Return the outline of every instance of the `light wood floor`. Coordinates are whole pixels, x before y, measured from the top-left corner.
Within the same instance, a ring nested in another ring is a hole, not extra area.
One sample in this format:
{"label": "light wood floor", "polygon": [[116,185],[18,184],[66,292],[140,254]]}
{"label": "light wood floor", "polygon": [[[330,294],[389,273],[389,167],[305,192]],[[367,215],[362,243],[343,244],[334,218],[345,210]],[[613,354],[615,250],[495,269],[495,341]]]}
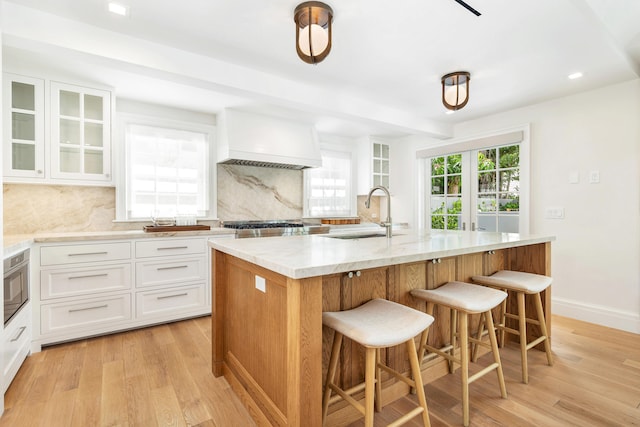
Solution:
{"label": "light wood floor", "polygon": [[[210,318],[205,317],[135,331],[50,347],[28,358],[5,396],[5,414],[0,420],[0,426],[218,426],[255,426],[225,381],[212,376],[210,368]],[[640,336],[555,316],[553,322],[553,351],[556,361],[553,367],[546,366],[544,352],[529,351],[530,385],[520,383],[519,347],[512,344],[501,350],[509,398],[501,400],[495,375],[488,375],[473,383],[470,390],[472,426],[640,426]],[[456,372],[425,386],[432,426],[461,426],[461,412],[459,376]],[[412,404],[413,395],[390,404],[377,416],[376,426],[385,425]],[[481,364],[487,361],[488,355],[480,359]],[[360,420],[351,426],[363,425]],[[410,426],[421,425],[414,421]]]}

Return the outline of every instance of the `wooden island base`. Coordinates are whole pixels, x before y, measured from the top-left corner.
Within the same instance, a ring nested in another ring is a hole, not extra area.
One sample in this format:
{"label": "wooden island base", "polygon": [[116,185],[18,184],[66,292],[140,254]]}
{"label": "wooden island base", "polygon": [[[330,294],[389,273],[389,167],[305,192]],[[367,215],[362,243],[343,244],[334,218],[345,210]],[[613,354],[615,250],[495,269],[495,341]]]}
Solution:
{"label": "wooden island base", "polygon": [[[502,269],[508,269],[550,275],[550,242],[546,242],[417,262],[367,269],[352,277],[347,272],[301,279],[293,279],[213,249],[213,305],[212,310],[213,372],[215,376],[224,375],[259,426],[321,426],[321,405],[323,384],[334,332],[322,326],[322,312],[344,310],[356,307],[373,298],[383,298],[425,311],[425,304],[409,295],[412,288],[432,289],[452,280],[470,282],[473,275],[488,275]],[[343,388],[359,383],[364,379],[364,353],[361,347],[345,339],[337,376]],[[449,312],[437,306],[434,324],[430,327],[429,343],[437,348],[449,342]],[[326,426],[347,425],[361,416],[351,406],[337,404],[331,407]],[[403,345],[384,351],[382,356],[389,366],[401,372],[409,372],[408,359]],[[423,381],[428,383],[448,373],[447,362],[438,357],[422,364]],[[408,394],[409,388],[403,383],[388,378],[383,381],[383,405]],[[551,332],[550,287],[543,295],[547,328]],[[529,325],[528,334],[531,339],[539,336],[538,326]],[[470,320],[470,329],[474,331],[477,324],[477,317]],[[533,301],[527,301],[527,310],[533,310]],[[265,279],[264,291],[259,289],[262,285],[261,278]]]}

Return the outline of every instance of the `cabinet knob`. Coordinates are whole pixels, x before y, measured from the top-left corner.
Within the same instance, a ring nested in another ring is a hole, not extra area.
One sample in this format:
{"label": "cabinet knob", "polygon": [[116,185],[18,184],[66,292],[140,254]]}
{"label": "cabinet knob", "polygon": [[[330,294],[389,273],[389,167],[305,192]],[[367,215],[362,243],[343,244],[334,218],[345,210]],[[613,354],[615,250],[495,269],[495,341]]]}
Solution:
{"label": "cabinet knob", "polygon": [[435,259],[433,259],[432,262],[434,264],[439,264],[443,261],[439,258]]}
{"label": "cabinet knob", "polygon": [[347,276],[349,277],[347,278],[353,278],[354,274],[353,272],[349,272]]}
{"label": "cabinet knob", "polygon": [[357,277],[360,277],[361,275],[361,271],[357,271],[356,274]]}
{"label": "cabinet knob", "polygon": [[489,250],[487,253],[487,254],[492,255],[496,254],[495,253],[495,251],[493,250]]}

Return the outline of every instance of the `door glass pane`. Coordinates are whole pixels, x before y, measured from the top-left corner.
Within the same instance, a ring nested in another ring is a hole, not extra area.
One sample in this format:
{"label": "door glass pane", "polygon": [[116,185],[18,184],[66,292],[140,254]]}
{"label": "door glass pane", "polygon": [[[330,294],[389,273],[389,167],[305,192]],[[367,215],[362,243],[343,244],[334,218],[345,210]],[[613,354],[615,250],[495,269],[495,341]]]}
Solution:
{"label": "door glass pane", "polygon": [[28,144],[12,143],[12,169],[17,170],[28,170],[32,171],[35,170],[35,145]]}
{"label": "door glass pane", "polygon": [[12,108],[34,111],[35,109],[35,89],[34,85],[17,82],[12,82]]}
{"label": "door glass pane", "polygon": [[60,143],[67,144],[80,145],[80,122],[75,120],[64,119],[60,119]]}
{"label": "door glass pane", "polygon": [[519,215],[500,215],[498,218],[498,232],[519,233]]}
{"label": "door glass pane", "polygon": [[507,191],[505,192],[514,191],[519,191],[519,169],[508,169],[510,170],[500,172],[500,191]]}
{"label": "door glass pane", "polygon": [[22,140],[35,141],[35,114],[28,114],[12,112],[12,138]]}
{"label": "door glass pane", "polygon": [[478,175],[478,193],[495,192],[496,190],[496,172],[480,172]]}
{"label": "door glass pane", "polygon": [[477,199],[478,203],[477,208],[478,212],[496,212],[496,200],[494,195],[478,195]]}
{"label": "door glass pane", "polygon": [[79,93],[62,90],[59,93],[60,110],[60,114],[65,116],[80,117],[80,95]]}
{"label": "door glass pane", "polygon": [[84,115],[85,119],[99,120],[103,120],[103,101],[102,97],[90,95],[84,95]]}
{"label": "door glass pane", "polygon": [[103,152],[94,150],[86,150],[84,156],[84,161],[85,173],[96,174],[103,174]]}
{"label": "door glass pane", "polygon": [[519,197],[518,193],[499,193],[499,210],[502,212],[519,212]]}
{"label": "door glass pane", "polygon": [[81,154],[79,148],[69,147],[62,147],[60,150],[60,171],[67,173],[81,173]]}
{"label": "door glass pane", "polygon": [[453,154],[448,156],[438,157],[430,159],[431,181],[431,197],[430,201],[431,211],[431,225],[433,229],[447,229],[456,230],[462,228],[462,217],[463,203],[461,195],[462,191],[462,154]]}
{"label": "door glass pane", "polygon": [[477,218],[478,224],[477,231],[488,231],[493,232],[497,231],[496,224],[496,218],[494,215],[478,214]]}
{"label": "door glass pane", "polygon": [[103,147],[103,125],[99,123],[91,123],[85,122],[84,126],[85,128],[85,138],[84,142],[86,146]]}

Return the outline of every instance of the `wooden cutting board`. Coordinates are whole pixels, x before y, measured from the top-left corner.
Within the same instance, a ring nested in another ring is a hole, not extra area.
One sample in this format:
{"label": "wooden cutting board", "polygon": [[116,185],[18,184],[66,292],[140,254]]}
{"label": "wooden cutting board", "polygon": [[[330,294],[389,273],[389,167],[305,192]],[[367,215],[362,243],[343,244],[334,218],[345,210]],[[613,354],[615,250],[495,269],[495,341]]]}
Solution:
{"label": "wooden cutting board", "polygon": [[177,225],[169,226],[161,226],[147,225],[142,228],[146,232],[164,232],[185,231],[206,230],[210,230],[210,225],[195,225],[175,226]]}
{"label": "wooden cutting board", "polygon": [[359,224],[360,222],[360,218],[327,218],[321,220],[322,224],[338,225],[353,224]]}

